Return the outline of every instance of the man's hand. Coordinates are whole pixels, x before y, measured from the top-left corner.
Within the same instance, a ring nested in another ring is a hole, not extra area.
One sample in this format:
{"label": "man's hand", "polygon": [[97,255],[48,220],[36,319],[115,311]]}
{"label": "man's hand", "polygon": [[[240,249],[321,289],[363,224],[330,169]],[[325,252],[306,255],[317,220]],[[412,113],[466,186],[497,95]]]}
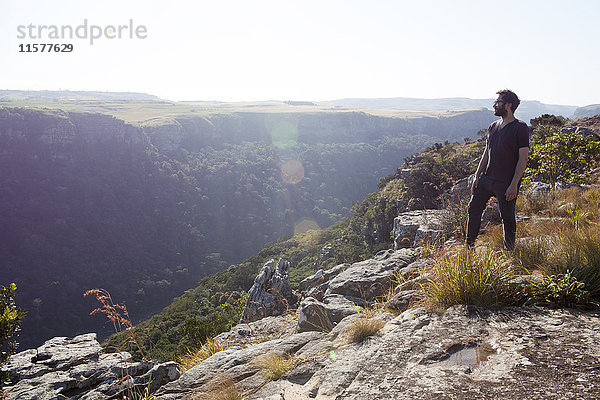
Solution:
{"label": "man's hand", "polygon": [[513,185],[511,184],[507,189],[505,193],[506,201],[511,201],[517,197],[517,185]]}
{"label": "man's hand", "polygon": [[472,184],[471,189],[471,194],[474,194],[475,190],[477,187],[479,183],[479,177],[475,177],[475,178]]}

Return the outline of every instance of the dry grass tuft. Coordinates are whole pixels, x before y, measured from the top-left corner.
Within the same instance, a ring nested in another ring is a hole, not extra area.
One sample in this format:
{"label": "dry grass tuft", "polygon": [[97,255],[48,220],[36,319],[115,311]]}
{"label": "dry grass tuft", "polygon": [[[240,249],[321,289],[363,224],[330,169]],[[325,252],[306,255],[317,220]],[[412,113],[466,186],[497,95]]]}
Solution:
{"label": "dry grass tuft", "polygon": [[212,387],[208,393],[203,393],[194,397],[194,400],[242,400],[243,396],[235,386],[235,381],[230,377],[228,375],[216,378],[211,384]]}
{"label": "dry grass tuft", "polygon": [[269,353],[264,355],[257,357],[254,362],[265,374],[269,380],[277,380],[287,372],[296,366],[301,360],[297,357],[275,353]]}
{"label": "dry grass tuft", "polygon": [[360,313],[358,318],[354,320],[350,326],[349,325],[343,333],[347,343],[359,343],[376,334],[382,329],[385,324],[384,321],[374,316],[366,315],[364,313]]}
{"label": "dry grass tuft", "polygon": [[539,269],[546,271],[548,270],[548,256],[555,245],[556,237],[549,235],[543,235],[528,238],[525,240],[517,241],[513,252],[513,256],[522,266],[524,268],[529,271]]}

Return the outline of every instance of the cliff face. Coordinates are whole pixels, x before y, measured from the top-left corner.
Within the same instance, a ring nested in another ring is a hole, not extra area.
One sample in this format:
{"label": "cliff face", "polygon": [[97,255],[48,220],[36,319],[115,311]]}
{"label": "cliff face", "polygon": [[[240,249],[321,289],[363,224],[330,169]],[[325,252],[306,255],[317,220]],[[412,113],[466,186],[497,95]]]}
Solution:
{"label": "cliff face", "polygon": [[589,105],[582,107],[577,108],[574,112],[573,118],[577,118],[592,117],[592,116],[600,114],[600,104],[591,104],[593,105]]}
{"label": "cliff face", "polygon": [[278,147],[288,147],[297,143],[312,145],[316,144],[353,143],[375,143],[387,137],[396,137],[404,135],[426,135],[440,140],[459,141],[466,137],[474,138],[480,129],[486,128],[495,118],[492,112],[484,108],[475,110],[455,112],[448,112],[439,116],[417,116],[407,118],[389,117],[370,114],[364,112],[292,113],[248,113],[218,114],[194,117],[183,116],[160,121],[150,120],[142,126],[154,145],[165,153],[172,154],[179,149],[196,152],[207,146],[219,149],[228,144],[240,144],[244,142],[257,142],[274,145]]}
{"label": "cliff face", "polygon": [[141,130],[111,116],[98,114],[86,113],[66,112],[59,110],[45,110],[0,108],[0,138],[7,144],[23,143],[33,147],[46,146],[66,146],[79,144],[94,145],[113,143],[120,143],[127,146],[145,147],[150,143]]}
{"label": "cliff face", "polygon": [[[174,250],[192,241],[193,234],[181,224],[181,214],[169,211],[164,205],[174,201],[160,190],[168,189],[167,183],[148,155],[149,142],[142,130],[105,115],[22,109],[0,109],[0,225],[2,237],[0,248],[1,284],[18,283],[17,303],[29,313],[23,323],[23,333],[20,341],[26,345],[38,344],[43,340],[60,333],[69,334],[94,329],[95,321],[86,316],[93,305],[81,299],[83,291],[101,285],[109,285],[115,295],[127,298],[134,315],[154,310],[162,304],[161,296],[169,296],[168,286],[183,288],[186,277],[171,277],[164,269],[178,265]],[[180,257],[179,264],[186,264],[198,251],[188,245],[187,256]],[[144,289],[154,288],[152,295],[142,295]],[[176,186],[170,185],[175,192],[182,193]]]}

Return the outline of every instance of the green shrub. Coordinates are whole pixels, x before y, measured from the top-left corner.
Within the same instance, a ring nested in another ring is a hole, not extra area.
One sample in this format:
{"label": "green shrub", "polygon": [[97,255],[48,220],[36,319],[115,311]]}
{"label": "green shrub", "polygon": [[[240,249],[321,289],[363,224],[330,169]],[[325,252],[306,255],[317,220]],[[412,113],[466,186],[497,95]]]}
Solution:
{"label": "green shrub", "polygon": [[590,183],[592,178],[590,172],[600,161],[600,142],[595,141],[592,137],[576,134],[560,134],[559,127],[549,127],[550,133],[533,146],[530,157],[527,172],[528,180],[541,180],[552,184],[559,183]]}
{"label": "green shrub", "polygon": [[540,283],[530,283],[530,286],[526,289],[529,294],[528,303],[547,305],[554,307],[576,307],[587,306],[590,302],[590,292],[585,289],[585,283],[579,281],[569,270],[565,274],[553,275],[544,277]]}
{"label": "green shrub", "polygon": [[[0,364],[6,362],[11,355],[16,351],[18,344],[14,339],[19,329],[22,317],[26,314],[21,309],[17,307],[14,301],[15,294],[17,289],[16,284],[12,283],[7,287],[2,286],[0,289]],[[0,375],[1,382],[7,379],[7,374]]]}

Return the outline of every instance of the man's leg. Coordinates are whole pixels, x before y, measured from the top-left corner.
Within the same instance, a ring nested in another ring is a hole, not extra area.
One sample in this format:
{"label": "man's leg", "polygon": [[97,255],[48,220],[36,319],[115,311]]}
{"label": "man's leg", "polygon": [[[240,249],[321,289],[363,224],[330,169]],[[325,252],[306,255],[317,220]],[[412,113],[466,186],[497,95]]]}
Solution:
{"label": "man's leg", "polygon": [[467,233],[466,244],[469,246],[473,246],[476,239],[479,233],[481,225],[481,218],[488,201],[493,194],[488,185],[487,179],[482,176],[479,183],[472,196],[468,206],[468,212]]}
{"label": "man's leg", "polygon": [[516,237],[516,216],[515,214],[516,198],[511,201],[506,201],[505,192],[506,188],[503,190],[496,190],[500,214],[503,222],[504,240],[504,249],[509,250],[513,250],[514,248]]}

